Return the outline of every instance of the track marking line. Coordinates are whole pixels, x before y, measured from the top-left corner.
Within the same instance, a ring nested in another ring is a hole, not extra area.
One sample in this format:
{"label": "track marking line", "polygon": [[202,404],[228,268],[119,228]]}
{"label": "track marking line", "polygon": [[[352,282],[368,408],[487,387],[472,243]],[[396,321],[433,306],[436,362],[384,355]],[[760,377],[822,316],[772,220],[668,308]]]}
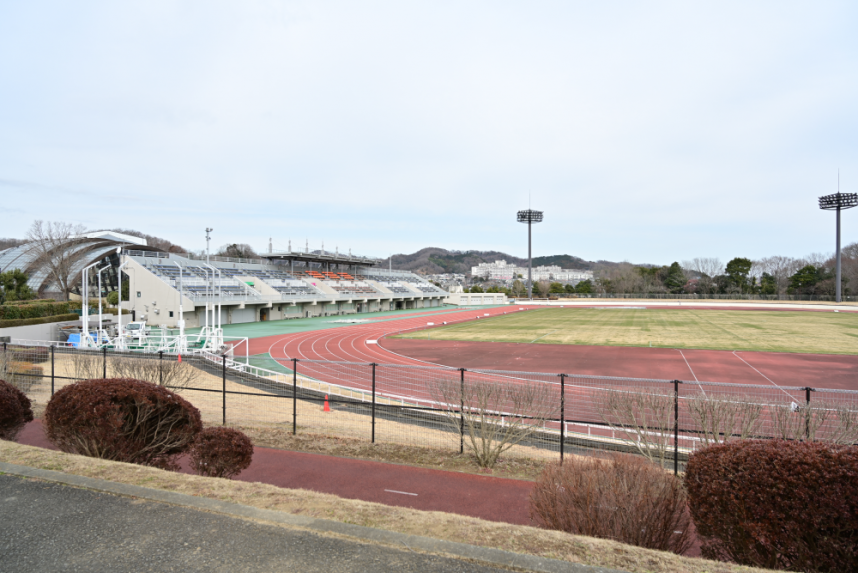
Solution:
{"label": "track marking line", "polygon": [[684,354],[681,349],[676,349],[680,354],[683,358],[688,368],[698,385],[705,397],[706,394],[705,391],[697,378],[696,375],[690,365],[690,364]]}
{"label": "track marking line", "polygon": [[384,491],[386,492],[400,494],[414,496],[418,496],[418,494],[416,493],[405,492],[394,490],[385,489]]}
{"label": "track marking line", "polygon": [[561,329],[556,329],[556,330],[549,332],[531,341],[530,343],[532,343],[542,338],[560,330]]}
{"label": "track marking line", "polygon": [[741,360],[747,365],[781,391],[793,400],[793,396],[787,392],[773,381],[737,354],[737,351],[733,351],[732,354]]}

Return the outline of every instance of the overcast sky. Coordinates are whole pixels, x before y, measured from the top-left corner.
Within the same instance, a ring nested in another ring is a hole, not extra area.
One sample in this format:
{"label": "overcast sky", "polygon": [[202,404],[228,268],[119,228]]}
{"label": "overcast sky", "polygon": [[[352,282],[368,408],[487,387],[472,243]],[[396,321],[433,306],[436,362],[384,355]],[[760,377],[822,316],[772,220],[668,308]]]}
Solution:
{"label": "overcast sky", "polygon": [[[214,227],[212,246],[239,241],[264,250],[272,236],[275,249],[305,244],[380,256],[432,246],[456,249],[493,249],[526,256],[526,227],[515,222],[515,211],[529,206],[545,211],[545,222],[534,228],[534,255],[569,253],[586,259],[662,263],[702,256],[728,258],[834,251],[834,214],[817,209],[817,196],[836,192],[839,167],[842,192],[858,192],[858,2],[499,2],[251,2],[86,2],[0,2],[0,236],[22,237],[34,218],[81,223],[90,228],[133,228],[196,249],[205,247],[204,227]],[[858,240],[858,211],[844,213],[843,244]]]}

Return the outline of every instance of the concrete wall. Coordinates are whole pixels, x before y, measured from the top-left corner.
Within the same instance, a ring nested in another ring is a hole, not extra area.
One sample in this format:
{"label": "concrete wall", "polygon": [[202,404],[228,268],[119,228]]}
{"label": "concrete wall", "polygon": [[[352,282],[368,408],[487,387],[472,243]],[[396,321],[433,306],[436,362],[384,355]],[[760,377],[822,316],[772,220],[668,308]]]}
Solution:
{"label": "concrete wall", "polygon": [[505,294],[499,293],[451,293],[445,302],[452,305],[481,305],[508,304],[508,300]]}
{"label": "concrete wall", "polygon": [[[129,301],[122,301],[123,308],[135,311],[136,320],[146,320],[149,325],[158,326],[177,327],[179,318],[179,292],[134,260],[127,257],[122,257],[123,262],[129,261],[123,271],[130,277]],[[182,304],[185,315],[186,327],[192,327],[199,326],[193,302],[188,298],[183,296]],[[199,318],[203,316],[202,308],[200,309]]]}

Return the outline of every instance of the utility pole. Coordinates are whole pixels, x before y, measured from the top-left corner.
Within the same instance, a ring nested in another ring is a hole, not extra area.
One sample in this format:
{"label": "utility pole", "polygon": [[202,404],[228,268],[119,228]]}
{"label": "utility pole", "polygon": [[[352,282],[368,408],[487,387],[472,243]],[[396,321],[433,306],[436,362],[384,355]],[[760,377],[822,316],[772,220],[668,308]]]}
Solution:
{"label": "utility pole", "polygon": [[527,210],[522,210],[517,212],[517,222],[528,224],[528,280],[527,284],[528,298],[532,300],[532,237],[531,230],[532,224],[543,222],[543,212],[529,209]]}

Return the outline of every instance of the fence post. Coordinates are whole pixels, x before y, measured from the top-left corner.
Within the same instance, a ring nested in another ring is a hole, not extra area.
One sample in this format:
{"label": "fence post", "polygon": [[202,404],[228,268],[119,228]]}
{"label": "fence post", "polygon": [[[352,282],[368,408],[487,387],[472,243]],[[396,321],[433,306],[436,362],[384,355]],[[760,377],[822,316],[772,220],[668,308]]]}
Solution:
{"label": "fence post", "polygon": [[372,405],[371,410],[372,430],[371,443],[375,443],[376,419],[376,371],[377,363],[371,363],[372,371]]}
{"label": "fence post", "polygon": [[565,433],[565,382],[566,374],[562,373],[559,375],[561,380],[560,395],[560,462],[562,466],[564,455]]}
{"label": "fence post", "polygon": [[805,436],[805,440],[808,441],[810,440],[810,410],[811,392],[816,390],[810,387],[805,387],[806,397],[806,408],[805,417],[806,421]]}
{"label": "fence post", "polygon": [[674,380],[674,474],[678,476],[678,444],[679,422],[678,420],[679,416],[679,404],[678,400],[679,394],[679,384],[682,383],[678,380]]}
{"label": "fence post", "polygon": [[292,358],[293,366],[293,431],[293,435],[296,435],[297,431],[297,365],[298,359],[296,358]]}
{"label": "fence post", "polygon": [[106,379],[107,363],[106,365],[107,351],[107,346],[103,347],[103,379]]}
{"label": "fence post", "polygon": [[163,386],[163,351],[159,351],[159,385]]}
{"label": "fence post", "polygon": [[461,401],[460,408],[460,454],[463,454],[464,448],[464,408],[465,386],[465,368],[460,368],[461,380],[460,387],[461,385],[460,392]]}
{"label": "fence post", "polygon": [[222,425],[226,426],[226,354],[222,354],[222,408],[223,412],[222,417]]}
{"label": "fence post", "polygon": [[55,388],[55,348],[52,344],[51,349],[51,396],[55,395],[54,394]]}
{"label": "fence post", "polygon": [[4,379],[8,378],[7,374],[8,372],[8,358],[7,354],[8,350],[7,343],[5,342],[3,343],[4,353],[4,359],[3,363],[4,373]]}

